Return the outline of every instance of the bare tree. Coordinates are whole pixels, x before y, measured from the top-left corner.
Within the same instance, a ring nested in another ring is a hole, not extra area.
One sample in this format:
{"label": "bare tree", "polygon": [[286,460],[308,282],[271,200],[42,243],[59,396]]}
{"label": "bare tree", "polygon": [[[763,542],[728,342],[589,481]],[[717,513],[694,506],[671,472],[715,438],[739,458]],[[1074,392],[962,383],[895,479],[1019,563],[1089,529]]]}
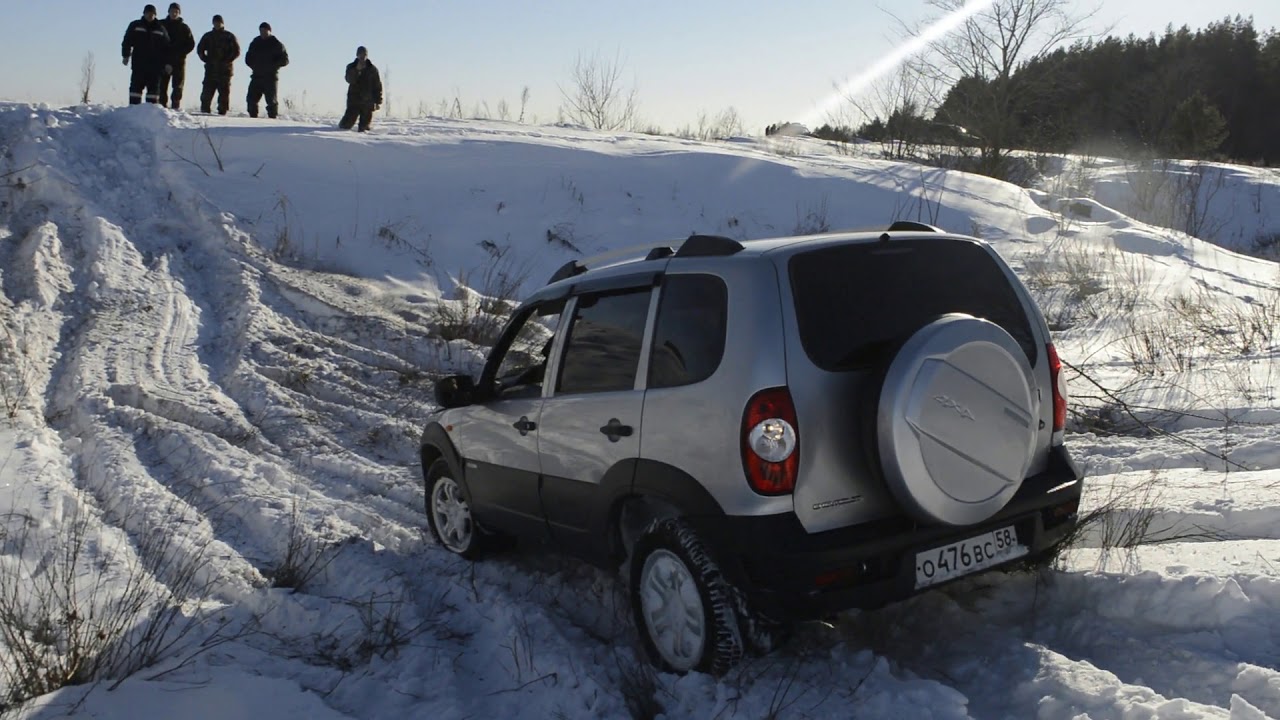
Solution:
{"label": "bare tree", "polygon": [[828,122],[836,127],[844,126],[855,128],[867,121],[879,121],[885,133],[876,139],[881,142],[884,155],[894,159],[903,159],[914,156],[921,141],[921,124],[911,121],[923,115],[942,93],[934,73],[928,72],[919,60],[909,58],[895,70],[873,82],[862,92],[845,92],[846,108],[830,113]]}
{"label": "bare tree", "polygon": [[[903,27],[907,35],[927,42],[930,51],[922,56],[920,67],[930,78],[951,89],[942,108],[948,121],[966,125],[978,135],[981,154],[979,172],[1002,178],[1007,171],[1007,153],[1014,139],[1017,104],[1020,94],[1030,89],[1014,82],[1014,72],[1025,63],[1044,56],[1067,41],[1085,36],[1083,30],[1097,12],[1097,8],[1083,13],[1073,12],[1073,0],[995,0],[974,13],[974,4],[962,0],[929,0],[929,5],[939,10],[939,16],[919,27]],[[957,22],[955,30],[940,35],[932,30]]]}
{"label": "bare tree", "polygon": [[524,122],[527,106],[531,96],[529,87],[525,86],[522,90],[521,97],[521,105],[519,117],[517,122],[522,123]]}
{"label": "bare tree", "polygon": [[611,59],[595,54],[588,58],[579,53],[571,70],[571,84],[568,89],[559,87],[565,102],[564,113],[572,121],[600,130],[614,130],[628,128],[635,122],[638,110],[637,90],[634,86],[627,88],[622,80],[625,64],[617,54]]}
{"label": "bare tree", "polygon": [[90,103],[90,96],[95,77],[96,64],[93,52],[89,51],[84,57],[82,61],[80,85],[79,86],[82,105]]}

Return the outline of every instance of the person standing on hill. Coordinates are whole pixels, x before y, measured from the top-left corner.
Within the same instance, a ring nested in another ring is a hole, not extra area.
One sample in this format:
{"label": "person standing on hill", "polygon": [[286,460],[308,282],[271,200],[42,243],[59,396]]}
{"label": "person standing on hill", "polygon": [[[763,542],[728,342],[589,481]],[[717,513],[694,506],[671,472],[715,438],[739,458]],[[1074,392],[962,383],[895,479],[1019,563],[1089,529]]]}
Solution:
{"label": "person standing on hill", "polygon": [[367,132],[371,124],[373,114],[380,106],[383,100],[383,89],[378,69],[368,59],[367,49],[361,45],[356,52],[356,59],[347,65],[345,75],[348,86],[346,111],[339,124],[340,129],[349,130],[359,121],[358,132]]}
{"label": "person standing on hill", "polygon": [[216,92],[218,97],[217,110],[220,115],[225,115],[229,112],[230,94],[230,83],[233,75],[234,61],[240,57],[241,50],[235,35],[226,29],[221,15],[214,15],[212,19],[213,29],[203,35],[197,47],[197,55],[205,65],[205,70],[201,96],[201,112],[210,114],[212,101]]}
{"label": "person standing on hill", "polygon": [[123,64],[128,66],[132,58],[132,69],[129,90],[129,105],[141,104],[145,90],[147,103],[157,103],[159,99],[159,85],[165,69],[170,42],[165,28],[156,18],[156,7],[147,3],[140,19],[132,21],[127,28],[122,43]]}
{"label": "person standing on hill", "polygon": [[[175,2],[169,5],[167,17],[160,21],[168,34],[170,43],[166,60],[166,71],[162,77],[159,91],[160,105],[165,105],[174,110],[179,110],[185,82],[185,66],[187,55],[191,53],[195,46],[194,38],[191,30],[181,17],[181,9],[179,4]],[[170,87],[173,93],[168,98]]]}
{"label": "person standing on hill", "polygon": [[261,34],[251,42],[245,56],[246,63],[252,70],[247,99],[249,117],[257,118],[258,114],[258,102],[265,97],[266,109],[269,118],[276,118],[278,113],[278,70],[288,65],[289,59],[285,46],[273,35],[270,23],[262,22],[259,27]]}

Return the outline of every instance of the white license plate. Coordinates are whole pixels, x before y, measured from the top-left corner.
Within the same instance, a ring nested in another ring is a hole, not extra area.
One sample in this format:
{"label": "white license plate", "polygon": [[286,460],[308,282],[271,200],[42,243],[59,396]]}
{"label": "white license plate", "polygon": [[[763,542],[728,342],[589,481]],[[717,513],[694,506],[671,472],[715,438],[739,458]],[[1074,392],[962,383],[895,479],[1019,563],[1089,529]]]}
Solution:
{"label": "white license plate", "polygon": [[1018,543],[1016,532],[1011,525],[968,539],[918,553],[916,563],[916,588],[922,588],[978,571],[1026,554],[1029,548]]}

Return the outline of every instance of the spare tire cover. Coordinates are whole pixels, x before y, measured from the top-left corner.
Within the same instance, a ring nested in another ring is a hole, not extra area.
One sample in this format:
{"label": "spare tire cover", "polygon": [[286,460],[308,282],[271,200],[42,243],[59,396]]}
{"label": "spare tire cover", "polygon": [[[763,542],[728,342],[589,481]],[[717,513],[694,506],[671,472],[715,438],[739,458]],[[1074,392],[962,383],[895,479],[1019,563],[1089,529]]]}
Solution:
{"label": "spare tire cover", "polygon": [[887,369],[877,412],[877,433],[882,469],[891,492],[909,513],[921,521],[959,526],[982,522],[1001,510],[1019,489],[1032,460],[1038,432],[1039,402],[1032,369],[1024,351],[1007,332],[994,323],[964,314],[947,314],[916,331],[901,348]]}

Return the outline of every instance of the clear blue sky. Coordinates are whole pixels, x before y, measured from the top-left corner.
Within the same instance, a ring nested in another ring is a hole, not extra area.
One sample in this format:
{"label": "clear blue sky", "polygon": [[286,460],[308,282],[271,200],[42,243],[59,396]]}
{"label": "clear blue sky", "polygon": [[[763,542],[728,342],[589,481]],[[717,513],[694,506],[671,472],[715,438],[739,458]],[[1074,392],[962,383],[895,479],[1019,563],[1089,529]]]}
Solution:
{"label": "clear blue sky", "polygon": [[[593,0],[498,0],[456,1],[369,0],[343,4],[311,0],[187,0],[182,14],[198,37],[210,28],[211,15],[220,12],[245,49],[265,19],[290,51],[292,64],[281,73],[280,93],[314,112],[339,112],[346,94],[341,72],[359,44],[369,46],[371,59],[388,75],[395,114],[415,111],[421,101],[434,112],[441,101],[459,98],[466,113],[485,101],[493,115],[502,99],[518,114],[522,88],[530,88],[529,114],[544,122],[554,120],[575,57],[580,53],[622,54],[629,79],[638,89],[642,116],[670,131],[695,122],[701,110],[712,116],[733,105],[755,134],[767,123],[803,117],[830,95],[834,84],[855,75],[893,47],[898,37],[887,8],[910,22],[930,15],[923,0],[771,0],[649,0],[643,4]],[[82,57],[91,50],[97,62],[94,102],[125,103],[129,70],[120,64],[119,44],[127,23],[140,16],[144,3],[131,0],[1,0],[0,45],[7,55],[0,67],[0,99],[67,105],[76,102]],[[1167,24],[1197,28],[1230,15],[1253,16],[1260,31],[1280,26],[1280,0],[1244,0],[1223,4],[1193,0],[1104,0],[1096,25],[1114,25],[1114,35],[1160,33]],[[197,105],[202,67],[193,55],[188,61],[187,106]],[[240,60],[233,83],[233,111],[242,111],[249,72]],[[162,16],[169,3],[156,2]]]}

